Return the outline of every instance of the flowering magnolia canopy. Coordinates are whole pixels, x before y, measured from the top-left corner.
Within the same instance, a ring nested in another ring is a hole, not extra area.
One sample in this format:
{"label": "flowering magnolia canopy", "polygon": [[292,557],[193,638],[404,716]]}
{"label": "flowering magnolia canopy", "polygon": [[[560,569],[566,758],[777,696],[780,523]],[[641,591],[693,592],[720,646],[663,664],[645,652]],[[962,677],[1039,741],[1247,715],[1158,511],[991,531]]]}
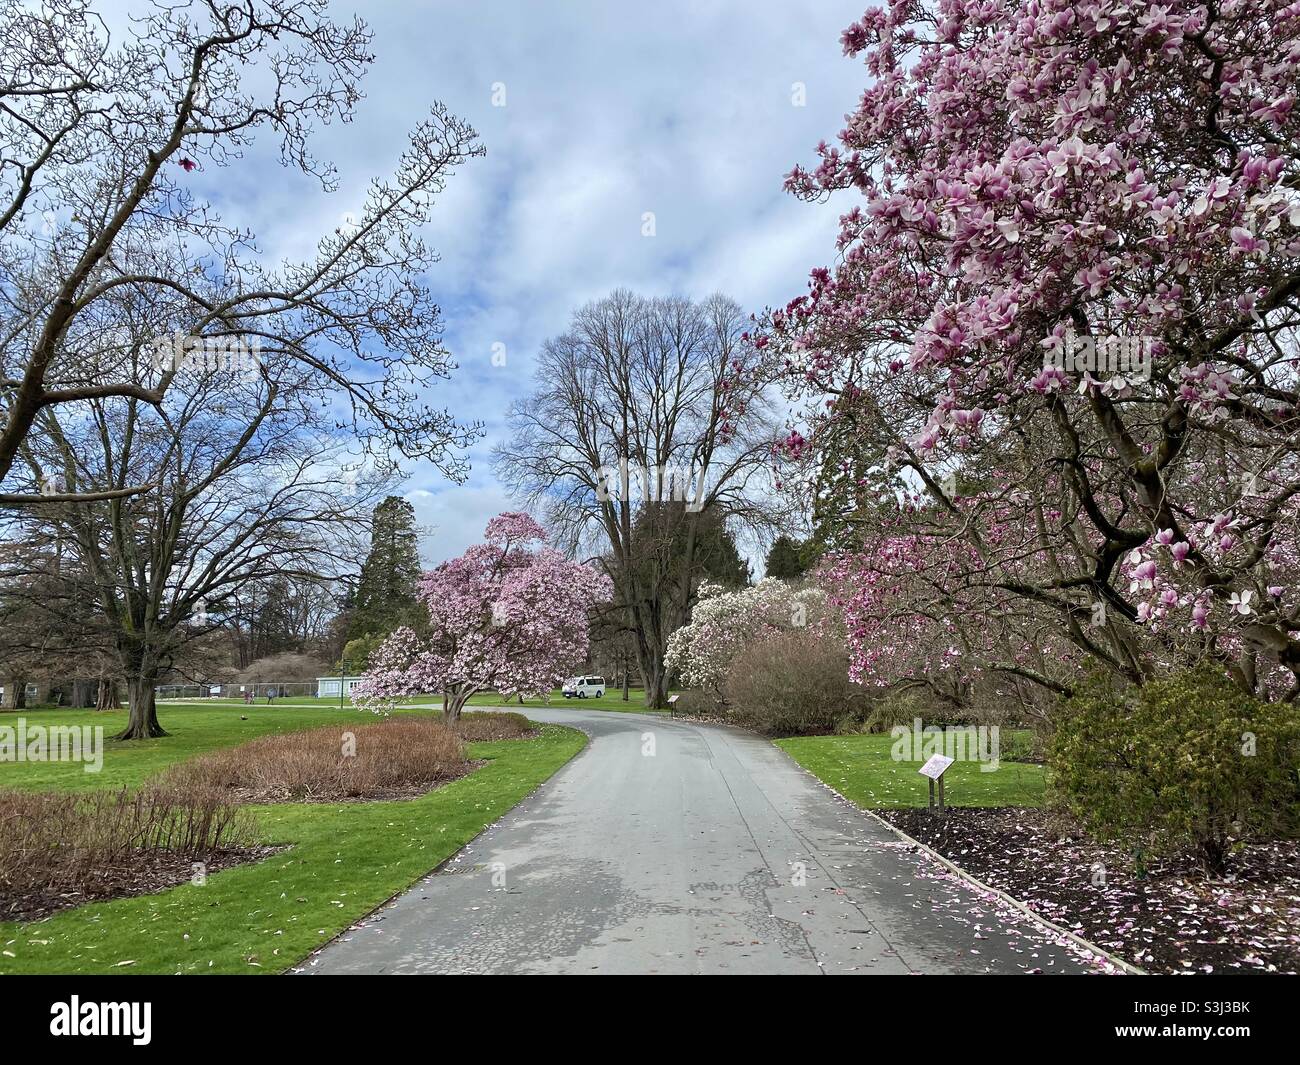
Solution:
{"label": "flowering magnolia canopy", "polygon": [[354,702],[379,709],[396,698],[428,692],[450,693],[457,707],[475,691],[492,690],[504,695],[545,695],[561,681],[567,670],[586,659],[589,643],[588,610],[613,595],[607,576],[544,546],[545,531],[532,517],[522,513],[503,513],[487,523],[484,542],[423,575],[417,595],[430,614],[427,635],[408,628],[397,629],[371,656],[365,678],[354,688]]}
{"label": "flowering magnolia canopy", "polygon": [[[874,572],[889,585],[904,550],[913,604],[863,605],[859,618],[910,618],[894,635],[905,641],[918,624],[944,629],[946,657],[995,664],[1059,687],[1066,682],[1058,655],[1047,653],[1047,674],[1030,665],[1058,633],[1085,659],[1139,680],[1159,665],[1209,655],[1228,663],[1244,686],[1300,694],[1295,487],[1300,476],[1295,329],[1300,315],[1300,115],[1300,3],[1230,1],[1225,4],[966,0],[893,0],[845,30],[844,52],[864,59],[871,81],[834,146],[822,143],[816,169],[791,171],[788,189],[810,199],[848,191],[859,198],[842,216],[837,265],[813,271],[809,291],[769,317],[757,343],[807,402],[811,446],[849,418],[864,455],[861,487],[885,510],[845,573]],[[1089,359],[1080,367],[1060,354],[1085,337]],[[1005,614],[1016,620],[991,632],[985,619]],[[1122,352],[1123,367],[1095,357]]]}
{"label": "flowering magnolia canopy", "polygon": [[730,663],[748,644],[779,632],[805,627],[826,629],[828,620],[826,593],[818,587],[795,588],[780,579],[766,579],[754,586],[733,591],[713,583],[703,583],[689,624],[675,631],[669,639],[666,663],[669,668],[679,670],[683,683],[692,688],[702,688],[717,692]]}

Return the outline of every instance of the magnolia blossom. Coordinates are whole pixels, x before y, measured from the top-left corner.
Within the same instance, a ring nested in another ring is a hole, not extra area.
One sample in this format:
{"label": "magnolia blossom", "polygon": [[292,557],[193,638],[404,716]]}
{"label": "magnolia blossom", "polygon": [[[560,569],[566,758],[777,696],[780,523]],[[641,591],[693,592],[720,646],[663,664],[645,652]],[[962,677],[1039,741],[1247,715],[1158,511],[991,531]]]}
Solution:
{"label": "magnolia blossom", "polygon": [[755,586],[730,591],[714,583],[703,583],[689,624],[674,632],[668,642],[666,665],[677,672],[688,687],[705,689],[720,697],[721,682],[733,658],[749,643],[777,632],[805,626],[828,630],[828,607],[826,593],[818,587],[795,588],[780,579],[765,579]]}
{"label": "magnolia blossom", "polygon": [[[924,678],[935,670],[999,669],[1061,691],[1087,662],[1134,680],[1213,656],[1249,688],[1273,695],[1300,692],[1300,615],[1284,593],[1300,576],[1295,485],[1300,476],[1300,395],[1293,301],[1300,277],[1300,4],[1276,0],[1208,6],[1187,0],[1147,4],[893,0],[871,9],[843,33],[844,52],[863,61],[866,87],[836,138],[819,146],[817,166],[792,170],[786,187],[809,200],[845,198],[834,267],[811,270],[807,291],[769,315],[763,325],[773,372],[797,345],[799,370],[783,377],[791,400],[804,403],[806,450],[844,457],[845,439],[862,442],[863,495],[897,506],[897,520],[854,529],[862,548],[840,564],[855,667],[864,677]],[[1067,333],[1151,340],[1142,374],[1097,369],[1075,375],[1044,357]],[[950,627],[965,639],[960,664],[913,650],[916,639],[943,639]],[[961,499],[936,489],[949,470],[960,473]],[[1049,632],[1078,657],[1042,655]]]}
{"label": "magnolia blossom", "polygon": [[546,534],[534,519],[523,513],[503,513],[488,522],[484,542],[423,575],[417,595],[429,612],[429,634],[419,635],[407,627],[397,630],[371,655],[365,677],[353,690],[353,702],[382,713],[401,697],[430,692],[443,692],[446,715],[454,721],[470,696],[486,689],[509,695],[542,696],[552,691],[571,668],[585,660],[589,644],[588,611],[592,604],[612,598],[611,581],[595,568],[570,561],[558,551],[541,546]]}

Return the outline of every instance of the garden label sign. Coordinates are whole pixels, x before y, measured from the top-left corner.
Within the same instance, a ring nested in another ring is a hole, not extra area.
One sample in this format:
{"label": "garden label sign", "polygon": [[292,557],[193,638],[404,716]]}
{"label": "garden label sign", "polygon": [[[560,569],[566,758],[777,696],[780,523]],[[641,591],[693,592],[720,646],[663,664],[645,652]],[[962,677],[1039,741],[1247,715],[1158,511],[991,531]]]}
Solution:
{"label": "garden label sign", "polygon": [[919,770],[920,774],[936,781],[940,779],[944,773],[954,763],[954,758],[939,754],[935,754],[929,758]]}
{"label": "garden label sign", "polygon": [[936,781],[938,782],[937,801],[937,809],[941,814],[944,809],[944,788],[943,775],[954,762],[954,758],[940,754],[935,754],[930,757],[917,772],[929,779],[929,807],[932,811],[936,806]]}

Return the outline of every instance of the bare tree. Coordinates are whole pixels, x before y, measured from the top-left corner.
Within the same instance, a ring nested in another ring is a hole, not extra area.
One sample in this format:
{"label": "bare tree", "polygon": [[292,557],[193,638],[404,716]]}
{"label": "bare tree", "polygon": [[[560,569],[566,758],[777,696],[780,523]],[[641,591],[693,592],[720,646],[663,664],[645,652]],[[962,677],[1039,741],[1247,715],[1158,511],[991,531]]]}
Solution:
{"label": "bare tree", "polygon": [[4,706],[21,709],[29,680],[39,688],[73,681],[75,705],[84,705],[91,698],[91,682],[98,679],[98,702],[107,703],[117,667],[111,644],[98,633],[66,619],[66,609],[86,600],[94,591],[57,534],[41,523],[23,520],[14,514],[0,524],[0,536],[6,548],[0,556],[0,679],[4,684]]}
{"label": "bare tree", "polygon": [[[29,518],[59,538],[94,592],[88,601],[73,602],[77,587],[49,605],[69,619],[66,624],[100,634],[112,645],[128,690],[130,721],[121,739],[164,735],[157,718],[154,688],[184,645],[221,627],[239,589],[284,578],[320,582],[354,570],[373,494],[389,487],[384,466],[350,486],[339,477],[350,441],[341,439],[330,411],[321,405],[322,385],[301,361],[281,352],[269,354],[253,368],[190,367],[177,375],[160,408],[136,398],[100,398],[43,410],[21,450],[30,481],[56,470],[73,499],[28,508]],[[152,484],[149,491],[126,496],[115,492],[125,484]]]}
{"label": "bare tree", "polygon": [[[427,458],[454,475],[463,469],[456,447],[468,438],[448,414],[424,405],[425,386],[450,370],[437,307],[419,278],[437,258],[415,235],[450,170],[482,150],[472,129],[435,104],[430,118],[416,127],[392,182],[375,181],[355,217],[319,240],[315,257],[271,268],[264,263],[250,233],[229,225],[186,188],[192,171],[236,165],[259,128],[278,136],[284,164],[334,189],[333,169],[313,157],[307,145],[314,123],[350,119],[368,62],[369,33],[361,21],[337,23],[326,18],[324,0],[207,0],[153,4],[118,43],[84,0],[0,1],[0,467],[2,487],[40,415],[64,405],[126,398],[160,410],[180,371],[174,362],[146,381],[141,350],[169,337],[203,338],[203,343],[255,343],[295,360],[337,391],[336,418],[363,439],[407,457]],[[63,502],[88,495],[46,478],[38,492],[0,491],[0,504]],[[92,501],[137,494],[151,483],[114,478]]]}
{"label": "bare tree", "polygon": [[510,409],[510,439],[493,453],[496,470],[511,490],[543,513],[554,534],[570,551],[597,554],[611,577],[633,634],[648,707],[663,706],[668,682],[663,663],[668,636],[687,619],[702,529],[707,519],[763,526],[771,522],[767,469],[775,436],[771,410],[751,368],[757,356],[743,335],[744,317],[737,304],[719,295],[697,303],[684,298],[648,299],[620,290],[577,311],[567,332],[544,343],[536,373],[537,391]]}

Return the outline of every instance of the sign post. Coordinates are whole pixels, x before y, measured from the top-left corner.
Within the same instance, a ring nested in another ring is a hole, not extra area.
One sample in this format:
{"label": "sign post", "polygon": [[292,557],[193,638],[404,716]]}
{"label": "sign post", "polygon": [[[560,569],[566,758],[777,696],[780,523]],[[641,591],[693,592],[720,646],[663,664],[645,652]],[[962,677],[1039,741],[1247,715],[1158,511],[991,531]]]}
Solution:
{"label": "sign post", "polygon": [[935,754],[929,758],[919,770],[920,774],[928,778],[929,788],[929,809],[933,812],[936,808],[936,781],[937,783],[937,810],[941,815],[945,809],[944,785],[943,776],[946,771],[954,762],[954,758],[939,754]]}
{"label": "sign post", "polygon": [[668,697],[667,701],[669,705],[670,713],[670,717],[675,717],[675,707],[680,695],[672,695]]}

